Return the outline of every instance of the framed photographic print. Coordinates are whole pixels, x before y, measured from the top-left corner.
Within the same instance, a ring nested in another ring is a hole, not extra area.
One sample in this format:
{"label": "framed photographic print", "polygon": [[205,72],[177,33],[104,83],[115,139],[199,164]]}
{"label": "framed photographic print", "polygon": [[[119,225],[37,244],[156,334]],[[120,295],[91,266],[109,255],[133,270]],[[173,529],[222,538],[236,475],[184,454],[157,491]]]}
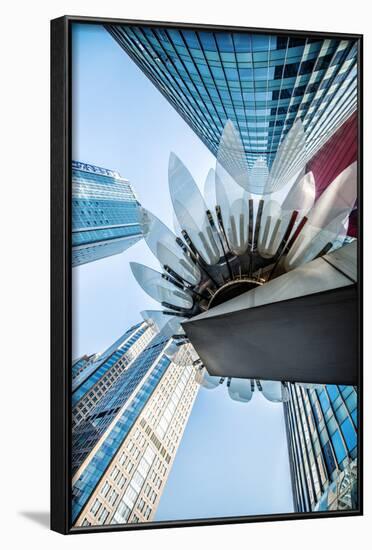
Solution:
{"label": "framed photographic print", "polygon": [[362,35],[77,17],[63,17],[52,21],[51,79],[52,91],[52,355],[51,359],[52,467],[52,529],[65,534],[144,528],[362,515]]}

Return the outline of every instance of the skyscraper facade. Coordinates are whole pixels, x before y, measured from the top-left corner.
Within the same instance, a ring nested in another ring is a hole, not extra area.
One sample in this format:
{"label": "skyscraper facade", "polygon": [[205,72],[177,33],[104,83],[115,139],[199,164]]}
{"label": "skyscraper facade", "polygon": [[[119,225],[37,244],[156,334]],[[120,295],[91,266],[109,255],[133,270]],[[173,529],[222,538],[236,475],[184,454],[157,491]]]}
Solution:
{"label": "skyscraper facade", "polygon": [[118,346],[116,352],[106,354],[106,358],[97,369],[105,366],[98,379],[85,392],[76,405],[73,414],[74,419],[72,454],[73,486],[72,491],[72,519],[76,526],[149,521],[153,518],[196,396],[198,388],[189,344],[178,349],[165,328],[155,335],[154,329],[144,322],[129,330]]}
{"label": "skyscraper facade", "polygon": [[[130,328],[115,342],[104,353],[94,355],[90,360],[88,366],[83,369],[81,373],[72,380],[72,395],[71,399],[72,407],[72,427],[76,428],[110,389],[124,371],[146,346],[154,336],[156,332],[154,328],[146,322],[142,322]],[[72,369],[76,368],[75,364]]]}
{"label": "skyscraper facade", "polygon": [[128,180],[122,178],[118,172],[80,162],[72,161],[72,267],[77,266],[123,252],[141,238],[141,231],[138,215],[138,201]]}
{"label": "skyscraper facade", "polygon": [[94,359],[94,355],[83,355],[83,356],[77,359],[72,362],[72,383],[74,384],[76,379],[82,375],[83,371],[85,371]]}
{"label": "skyscraper facade", "polygon": [[289,401],[284,404],[295,511],[302,512],[332,510],[344,510],[357,508],[357,444],[358,440],[357,403],[357,392],[353,386],[342,386],[330,385],[315,387],[303,387],[296,384],[288,384]]}
{"label": "skyscraper facade", "polygon": [[161,28],[125,25],[106,25],[107,30],[154,84],[202,140],[212,153],[216,154],[223,129],[227,120],[231,120],[240,133],[246,154],[248,164],[251,168],[257,160],[264,158],[270,167],[280,144],[296,119],[301,118],[305,129],[308,157],[312,156],[356,109],[357,95],[357,47],[353,40],[311,38],[219,31]]}

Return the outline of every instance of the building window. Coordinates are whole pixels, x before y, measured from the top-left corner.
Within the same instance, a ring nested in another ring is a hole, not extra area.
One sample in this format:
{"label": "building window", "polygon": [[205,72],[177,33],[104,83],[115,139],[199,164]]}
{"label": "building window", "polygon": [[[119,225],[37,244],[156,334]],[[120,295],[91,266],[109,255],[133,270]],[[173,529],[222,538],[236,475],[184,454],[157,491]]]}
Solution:
{"label": "building window", "polygon": [[356,448],[357,442],[357,435],[355,429],[352,424],[349,418],[346,418],[344,422],[341,425],[341,429],[348,448],[350,450],[354,449],[355,446]]}
{"label": "building window", "polygon": [[339,430],[337,430],[331,437],[338,463],[340,464],[346,456],[346,452]]}
{"label": "building window", "polygon": [[109,491],[111,486],[110,485],[107,481],[106,481],[104,485],[101,490],[101,494],[104,496],[108,496],[107,495]]}
{"label": "building window", "polygon": [[97,499],[96,499],[91,509],[91,513],[94,515],[96,515],[99,510],[101,506],[101,502]]}

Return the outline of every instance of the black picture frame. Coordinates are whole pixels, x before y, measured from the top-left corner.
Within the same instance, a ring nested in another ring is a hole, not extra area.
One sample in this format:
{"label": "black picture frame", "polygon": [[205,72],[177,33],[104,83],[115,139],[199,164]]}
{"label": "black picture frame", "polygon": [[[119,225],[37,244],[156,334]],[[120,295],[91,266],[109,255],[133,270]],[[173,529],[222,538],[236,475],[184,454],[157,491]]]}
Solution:
{"label": "black picture frame", "polygon": [[[357,516],[363,513],[363,217],[363,35],[357,34],[259,28],[167,22],[72,16],[64,16],[51,21],[51,480],[51,529],[62,534],[74,534],[162,528],[305,519]],[[283,514],[156,522],[74,528],[71,524],[71,414],[70,399],[71,377],[70,373],[71,357],[71,303],[71,159],[71,23],[135,25],[220,31],[221,30],[292,36],[322,37],[357,40],[358,46],[358,261],[358,332],[359,344],[358,357],[359,381],[358,404],[359,431],[358,442],[358,478],[359,508],[351,511],[291,513]]]}

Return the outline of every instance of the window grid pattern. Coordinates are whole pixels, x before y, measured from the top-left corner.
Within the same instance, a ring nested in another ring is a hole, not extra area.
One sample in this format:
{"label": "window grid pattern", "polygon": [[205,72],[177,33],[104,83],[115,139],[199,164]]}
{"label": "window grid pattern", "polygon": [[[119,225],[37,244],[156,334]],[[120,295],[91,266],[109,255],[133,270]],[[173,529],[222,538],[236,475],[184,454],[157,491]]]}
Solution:
{"label": "window grid pattern", "polygon": [[[187,367],[171,363],[139,416],[84,507],[75,525],[102,525],[100,517],[103,508],[108,512],[104,524],[147,522],[153,520],[163,490],[170,471],[199,387],[195,381],[194,371],[192,367],[189,346],[185,345],[178,352],[188,358]],[[173,417],[166,432],[161,439],[157,436],[156,430],[163,418],[167,418],[170,410]],[[98,502],[101,507],[97,512]],[[173,402],[176,406],[172,409]]]}
{"label": "window grid pattern", "polygon": [[102,353],[98,353],[91,356],[91,360],[89,364],[84,370],[73,379],[72,388],[73,393],[95,370],[119,348],[126,342],[129,337],[135,333],[142,326],[142,322],[132,326],[117,340]]}
{"label": "window grid pattern", "polygon": [[138,201],[129,182],[115,172],[73,161],[72,166],[72,265],[76,266],[121,252],[136,242],[142,236],[139,221]]}
{"label": "window grid pattern", "polygon": [[149,343],[154,336],[154,331],[144,323],[142,327],[135,332],[125,343],[122,347],[115,352],[95,370],[91,376],[86,380],[72,396],[73,409],[72,412],[72,428],[75,429],[106,394],[112,386],[119,378],[132,361],[140,354]]}
{"label": "window grid pattern", "polygon": [[[72,513],[74,522],[123,441],[144,407],[170,363],[164,352],[169,340],[159,333],[126,371],[73,433],[72,450],[72,464],[73,474],[84,463],[77,478],[73,483],[72,496]],[[94,454],[90,454],[93,449],[100,442],[99,448]],[[126,404],[130,398],[130,404]]]}
{"label": "window grid pattern", "polygon": [[336,481],[342,472],[349,468],[357,458],[357,393],[355,388],[351,386],[326,385],[321,389],[317,388],[309,389],[293,384],[288,384],[290,399],[285,405],[285,410],[294,498],[296,511],[309,511],[314,510],[320,499],[332,482]]}
{"label": "window grid pattern", "polygon": [[163,350],[167,343],[161,336],[156,336],[150,344],[111,387],[79,426],[77,426],[72,435],[72,468],[74,473],[81,464],[130,397],[143,378],[152,367],[155,361],[160,357]]}
{"label": "window grid pattern", "polygon": [[[72,400],[72,406],[75,407],[94,386],[101,381],[105,374],[112,370],[112,369],[119,361],[123,367],[127,366],[136,355],[136,350],[140,349],[144,343],[148,343],[148,338],[151,339],[154,333],[147,327],[146,323],[144,323],[120,345],[103,359],[98,359],[92,366],[89,376],[82,380],[79,386],[73,389]],[[147,338],[141,338],[146,334]]]}
{"label": "window grid pattern", "polygon": [[122,47],[157,87],[213,153],[217,153],[220,137],[226,121],[230,119],[239,130],[245,149],[248,163],[251,168],[258,157],[265,157],[270,167],[278,147],[298,116],[302,119],[307,137],[308,155],[313,155],[351,113],[356,109],[357,93],[357,47],[354,41],[331,39],[310,39],[241,33],[213,32],[120,25],[108,25],[107,29]]}
{"label": "window grid pattern", "polygon": [[94,355],[90,356],[86,355],[72,362],[72,379],[73,381],[83,373],[91,364],[94,359]]}

